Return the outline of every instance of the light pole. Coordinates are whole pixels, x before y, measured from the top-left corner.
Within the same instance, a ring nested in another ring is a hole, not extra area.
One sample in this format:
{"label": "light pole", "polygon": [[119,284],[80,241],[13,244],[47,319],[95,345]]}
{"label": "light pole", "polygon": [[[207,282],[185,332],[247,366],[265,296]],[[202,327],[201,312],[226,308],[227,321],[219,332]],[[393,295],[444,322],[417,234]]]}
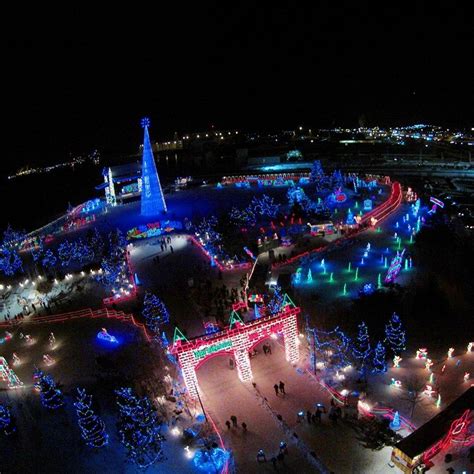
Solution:
{"label": "light pole", "polygon": [[248,308],[248,291],[250,280],[252,276],[256,266],[259,256],[259,254],[255,259],[254,263],[250,272],[246,274],[246,283],[244,289],[244,291],[245,303]]}
{"label": "light pole", "polygon": [[194,379],[193,378],[193,383],[198,399],[199,402],[204,416],[206,421],[207,423],[208,421],[207,416],[201,399],[198,388],[197,387]]}

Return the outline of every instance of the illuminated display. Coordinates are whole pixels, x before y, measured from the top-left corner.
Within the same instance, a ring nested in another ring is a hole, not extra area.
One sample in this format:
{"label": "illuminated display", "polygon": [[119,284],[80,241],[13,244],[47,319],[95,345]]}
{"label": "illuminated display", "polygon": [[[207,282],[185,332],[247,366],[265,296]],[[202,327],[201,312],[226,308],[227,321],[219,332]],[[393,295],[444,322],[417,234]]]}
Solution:
{"label": "illuminated display", "polygon": [[150,123],[149,119],[144,118],[141,123],[144,130],[143,157],[142,160],[142,185],[141,208],[141,216],[153,216],[167,211],[167,209],[163,194],[154,159],[148,131]]}
{"label": "illuminated display", "polygon": [[176,327],[174,342],[170,349],[170,353],[177,356],[188,392],[193,397],[197,396],[198,385],[196,370],[209,358],[219,353],[225,352],[234,357],[236,367],[240,380],[244,382],[252,380],[253,376],[248,352],[257,344],[267,338],[282,334],[287,362],[294,364],[299,360],[299,348],[297,316],[300,312],[300,308],[296,307],[285,295],[284,302],[279,312],[274,315],[264,315],[249,322],[243,322],[236,311],[232,312],[229,326],[218,332],[188,341]]}

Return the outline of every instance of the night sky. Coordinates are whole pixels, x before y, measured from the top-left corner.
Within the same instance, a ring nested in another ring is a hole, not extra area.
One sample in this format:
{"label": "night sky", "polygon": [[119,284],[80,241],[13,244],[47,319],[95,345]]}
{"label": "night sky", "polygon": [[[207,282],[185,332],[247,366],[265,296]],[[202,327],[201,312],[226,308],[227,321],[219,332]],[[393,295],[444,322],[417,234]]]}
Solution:
{"label": "night sky", "polygon": [[[86,152],[97,146],[102,152],[127,152],[135,150],[141,138],[138,119],[146,114],[152,118],[152,139],[168,139],[173,131],[188,132],[210,127],[266,130],[292,128],[301,124],[313,127],[358,126],[360,116],[365,115],[367,125],[393,125],[420,122],[463,127],[471,127],[473,104],[471,65],[473,56],[472,16],[468,10],[451,4],[445,8],[433,7],[432,2],[413,2],[387,6],[376,3],[378,10],[365,8],[358,2],[347,2],[348,6],[329,6],[335,2],[304,8],[305,3],[287,8],[246,7],[237,1],[232,8],[221,2],[203,4],[190,8],[183,3],[174,8],[150,13],[146,25],[135,15],[120,23],[111,18],[91,24],[78,21],[68,36],[51,34],[48,40],[35,32],[4,44],[2,111],[8,122],[3,128],[3,170],[15,169],[26,163],[50,163],[60,160],[69,152]],[[415,3],[424,3],[427,8],[415,7]]]}

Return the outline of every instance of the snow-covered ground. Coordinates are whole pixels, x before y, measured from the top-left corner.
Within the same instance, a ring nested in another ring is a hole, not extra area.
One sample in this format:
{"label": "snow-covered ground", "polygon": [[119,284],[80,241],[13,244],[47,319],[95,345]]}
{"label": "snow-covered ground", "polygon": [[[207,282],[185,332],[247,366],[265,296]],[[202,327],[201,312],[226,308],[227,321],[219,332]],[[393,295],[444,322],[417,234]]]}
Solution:
{"label": "snow-covered ground", "polygon": [[[166,424],[162,430],[167,439],[164,449],[167,460],[156,467],[143,471],[125,462],[125,453],[119,441],[115,424],[117,420],[114,389],[124,386],[133,386],[140,392],[140,386],[150,378],[162,377],[163,369],[158,367],[159,360],[145,342],[140,330],[129,324],[114,320],[99,318],[52,324],[25,324],[11,331],[14,337],[0,346],[0,356],[4,356],[25,386],[14,390],[6,388],[6,384],[0,381],[0,402],[10,405],[18,424],[18,434],[10,437],[1,436],[0,448],[1,472],[10,474],[19,472],[84,473],[107,472],[120,473],[156,472],[189,473],[196,472],[190,460],[186,457],[182,441],[168,433]],[[105,422],[110,438],[108,446],[98,450],[87,448],[81,440],[74,406],[76,387],[85,387],[94,397],[94,406]],[[34,390],[32,377],[34,365],[51,375],[59,383],[65,395],[66,407],[55,411],[49,411],[41,405],[38,393]],[[109,333],[117,337],[118,345],[99,341],[95,335],[105,326]],[[43,361],[43,354],[49,354],[56,362],[48,367]],[[50,332],[54,332],[56,340],[54,348],[50,347],[48,340]],[[32,335],[33,343],[28,345],[19,333]],[[11,363],[14,351],[22,362],[15,366]]]}
{"label": "snow-covered ground", "polygon": [[[82,446],[72,405],[72,390],[78,386],[91,387],[110,432],[115,433],[113,389],[126,383],[137,385],[161,379],[163,367],[143,345],[140,333],[133,327],[117,321],[105,321],[108,331],[117,336],[121,344],[113,349],[98,344],[96,334],[105,323],[99,320],[41,325],[26,324],[33,315],[25,318],[25,323],[12,329],[15,338],[0,345],[0,354],[11,363],[13,351],[17,353],[23,363],[14,369],[26,387],[18,391],[0,390],[0,399],[12,405],[19,424],[19,436],[0,443],[1,472],[30,472],[36,462],[51,472],[64,472],[63,466],[68,466],[68,472],[135,472],[134,467],[124,465],[124,455],[114,433],[109,447],[95,454]],[[288,442],[289,454],[278,468],[280,472],[316,472],[308,454],[311,450],[331,470],[338,473],[393,472],[389,466],[391,448],[371,451],[364,447],[349,423],[334,424],[324,416],[322,424],[315,426],[297,418],[298,411],[314,410],[317,402],[329,407],[330,395],[314,377],[305,372],[308,363],[304,349],[297,368],[288,364],[278,341],[272,341],[273,353],[265,356],[260,346],[258,355],[251,360],[256,387],[239,381],[236,370],[230,370],[228,357],[214,357],[197,371],[203,404],[224,436],[228,448],[234,453],[238,472],[275,472],[272,463],[258,464],[255,457],[259,448],[264,450],[268,459],[277,454],[280,441]],[[134,242],[131,251],[131,263],[140,283],[137,300],[128,305],[138,309],[145,290],[151,290],[164,300],[170,310],[171,321],[167,329],[169,339],[176,325],[190,337],[202,334],[208,317],[196,302],[201,283],[209,279],[213,288],[224,283],[230,288],[238,288],[243,271],[224,272],[220,280],[218,270],[211,267],[200,251],[189,243],[185,235],[172,235],[171,249],[162,250],[158,238]],[[298,262],[274,271],[272,277],[275,281],[280,274],[293,272],[302,264],[305,274],[311,266],[313,283],[303,283],[296,288],[296,300],[311,317],[314,324],[330,330],[335,322],[323,318],[325,306],[336,304],[348,305],[364,283],[377,283],[378,274],[383,279],[387,270],[380,257],[391,259],[398,249],[393,232],[403,237],[401,248],[411,249],[406,228],[401,229],[402,216],[409,212],[409,206],[403,205],[395,214],[382,223],[382,233],[369,230],[359,235],[353,244],[325,256],[325,273],[318,257],[310,265]],[[287,189],[247,189],[204,187],[169,195],[170,219],[210,215],[216,211],[246,205],[255,194],[267,193],[282,201]],[[398,409],[403,416],[411,417],[411,408],[402,397],[402,391],[390,386],[390,378],[405,379],[413,375],[428,380],[429,374],[421,362],[406,354],[399,370],[390,368],[386,375],[369,376],[368,404]],[[72,279],[58,282],[47,296],[49,303],[57,299],[57,305],[51,307],[53,314],[77,307],[101,307],[104,289],[88,277],[75,274]],[[442,396],[441,409],[471,384],[462,380],[464,372],[474,373],[474,354],[463,354],[466,348],[456,347],[454,359],[444,361],[433,356],[435,384]],[[40,366],[64,386],[68,407],[60,413],[49,413],[40,406],[37,393],[32,390],[32,373],[34,364]],[[120,228],[124,231],[145,221],[138,216],[138,203],[113,209],[99,219],[102,231]],[[166,472],[195,472],[185,455],[181,438],[170,434],[165,445],[168,460],[156,469]],[[33,303],[40,297],[32,283],[16,284],[4,305],[0,318],[8,311],[12,315],[21,310],[21,297]],[[417,427],[439,412],[434,398],[424,397],[416,407],[412,421]],[[96,357],[103,356],[113,364],[113,375],[103,378]],[[397,282],[406,285],[416,270],[416,261],[413,269],[402,270]],[[276,396],[272,386],[281,380],[285,382],[286,396]],[[232,415],[237,415],[239,427],[228,430],[224,422]],[[56,334],[57,347],[51,351],[46,340],[51,330]],[[42,357],[47,352],[56,360],[54,365],[45,368]],[[20,332],[31,334],[35,343],[28,346],[20,336]],[[61,453],[60,460],[47,457],[52,452]],[[363,257],[368,242],[372,245],[369,254]],[[247,433],[241,428],[241,422],[248,424]],[[356,266],[360,271],[356,282],[354,273]],[[42,308],[35,312],[44,314],[46,310]],[[345,282],[347,295],[342,294]],[[346,269],[350,261],[352,272]]]}

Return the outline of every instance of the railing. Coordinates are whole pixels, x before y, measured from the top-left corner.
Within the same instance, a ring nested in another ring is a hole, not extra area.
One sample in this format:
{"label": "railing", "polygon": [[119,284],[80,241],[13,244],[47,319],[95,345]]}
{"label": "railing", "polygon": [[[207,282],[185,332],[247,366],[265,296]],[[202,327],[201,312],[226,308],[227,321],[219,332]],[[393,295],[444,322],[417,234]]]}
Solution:
{"label": "railing", "polygon": [[216,265],[220,271],[229,271],[238,269],[239,270],[246,270],[250,269],[252,264],[249,262],[239,263],[227,265],[223,265],[219,260],[211,255],[210,254],[201,243],[201,242],[192,235],[187,235],[188,239],[197,246],[209,261],[214,261]]}
{"label": "railing", "polygon": [[144,324],[137,322],[132,314],[128,314],[121,311],[112,310],[105,308],[94,310],[89,308],[81,310],[65,313],[35,317],[29,320],[12,320],[8,322],[4,322],[0,323],[0,327],[8,328],[14,326],[36,324],[57,323],[86,318],[105,318],[116,319],[124,322],[131,323],[142,331],[148,342],[150,342],[151,338]]}

